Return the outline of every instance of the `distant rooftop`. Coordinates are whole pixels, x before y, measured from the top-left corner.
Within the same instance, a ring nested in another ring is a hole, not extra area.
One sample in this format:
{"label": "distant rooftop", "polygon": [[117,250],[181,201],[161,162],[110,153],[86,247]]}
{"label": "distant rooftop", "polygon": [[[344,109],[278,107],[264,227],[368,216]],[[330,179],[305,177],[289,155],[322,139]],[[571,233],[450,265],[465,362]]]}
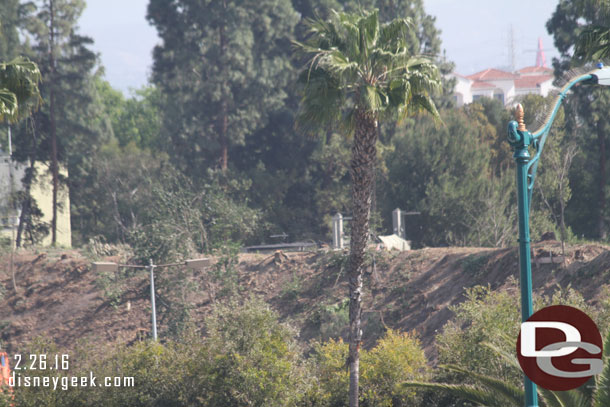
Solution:
{"label": "distant rooftop", "polygon": [[488,69],[481,71],[471,75],[468,75],[467,78],[476,81],[504,80],[511,80],[516,79],[520,75],[493,68],[488,68]]}
{"label": "distant rooftop", "polygon": [[526,76],[519,78],[515,80],[515,87],[520,89],[529,88],[534,88],[539,87],[541,83],[554,79],[554,75],[536,75],[534,76]]}
{"label": "distant rooftop", "polygon": [[534,73],[541,74],[546,74],[551,75],[553,74],[553,70],[554,69],[543,66],[529,66],[531,67],[526,67],[521,69],[517,71],[521,74],[530,74]]}

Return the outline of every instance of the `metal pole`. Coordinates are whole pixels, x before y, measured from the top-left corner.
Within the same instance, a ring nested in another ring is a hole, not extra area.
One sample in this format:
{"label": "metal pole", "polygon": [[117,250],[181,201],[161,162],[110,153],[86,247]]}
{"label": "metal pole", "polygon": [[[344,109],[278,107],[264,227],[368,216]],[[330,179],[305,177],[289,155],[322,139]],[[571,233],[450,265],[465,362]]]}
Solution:
{"label": "metal pole", "polygon": [[11,127],[9,124],[8,129],[8,141],[9,157],[13,158],[12,157],[12,138],[11,131]]}
{"label": "metal pole", "polygon": [[[526,148],[518,152],[516,151],[514,157],[517,163],[517,177],[518,199],[519,223],[519,242],[520,274],[521,304],[522,322],[524,322],[533,314],[532,293],[532,281],[530,244],[529,221],[529,210],[527,186],[527,164],[529,161],[529,154]],[[527,376],[524,376],[526,407],[538,406],[536,386]]]}
{"label": "metal pole", "polygon": [[393,228],[393,233],[404,239],[405,239],[405,235],[404,231],[403,222],[402,216],[403,216],[401,209],[397,208],[392,212]]}
{"label": "metal pole", "polygon": [[152,328],[153,340],[157,342],[157,332],[156,313],[155,298],[154,275],[154,266],[153,261],[151,258],[147,267],[150,273],[150,278],[151,298]]}
{"label": "metal pole", "polygon": [[343,234],[343,217],[341,213],[337,213],[337,214],[333,216],[333,249],[343,249],[344,245]]}
{"label": "metal pole", "polygon": [[[530,248],[528,186],[528,164],[531,158],[529,153],[528,148],[533,138],[529,132],[527,131],[523,122],[523,108],[519,105],[517,109],[517,116],[519,123],[512,121],[509,124],[509,141],[515,150],[513,156],[517,165],[517,182],[519,226],[520,283],[521,293],[521,307],[522,321],[524,322],[533,314],[532,293],[532,282]],[[524,374],[525,403],[525,407],[538,407],[537,392],[536,385]]]}

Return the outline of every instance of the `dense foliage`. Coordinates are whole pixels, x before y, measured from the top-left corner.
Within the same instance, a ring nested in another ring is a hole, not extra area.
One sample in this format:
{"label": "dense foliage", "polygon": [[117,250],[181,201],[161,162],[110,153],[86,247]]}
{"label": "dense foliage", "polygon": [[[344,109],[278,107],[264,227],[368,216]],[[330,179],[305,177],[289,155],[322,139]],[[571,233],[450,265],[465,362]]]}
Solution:
{"label": "dense foliage", "polygon": [[[217,303],[205,324],[205,338],[191,327],[174,340],[160,343],[146,341],[94,351],[91,344],[84,343],[70,355],[69,371],[46,370],[28,371],[29,377],[40,376],[59,377],[59,388],[17,386],[14,392],[16,405],[63,407],[78,405],[95,405],[108,407],[139,406],[208,406],[212,407],[259,406],[311,406],[347,406],[346,372],[344,367],[347,344],[334,341],[316,344],[312,355],[307,357],[301,344],[296,341],[295,329],[279,322],[277,314],[260,299],[250,298],[241,302],[231,299]],[[363,352],[363,371],[362,406],[409,406],[418,399],[415,391],[402,389],[397,385],[405,379],[422,380],[428,377],[425,356],[415,335],[390,331],[371,349]],[[97,387],[68,386],[62,390],[62,376],[89,376],[90,372],[97,377]],[[29,344],[28,351],[38,354],[45,353],[52,362],[59,350],[51,343],[38,340]],[[106,377],[135,378],[133,386],[105,387],[99,384]],[[10,401],[0,398],[0,406],[8,406]]]}
{"label": "dense foliage", "polygon": [[[91,50],[91,39],[78,32],[78,19],[85,3],[74,0],[23,2],[1,0],[0,61],[8,61],[22,54],[38,64],[42,73],[40,111],[13,127],[14,158],[28,167],[19,199],[22,207],[18,244],[36,244],[44,233],[52,233],[52,224],[41,223],[41,213],[29,195],[29,187],[39,175],[34,169],[37,162],[46,162],[52,175],[54,142],[58,167],[67,169],[67,176],[58,173],[58,195],[69,193],[74,246],[85,244],[92,238],[141,246],[142,257],[182,255],[166,245],[187,236],[177,229],[188,230],[187,249],[195,251],[211,251],[227,239],[242,243],[278,243],[271,235],[288,234],[288,240],[330,241],[330,219],[336,212],[352,215],[349,168],[350,146],[342,140],[342,132],[327,128],[315,137],[305,137],[294,129],[300,98],[297,74],[305,59],[293,53],[291,40],[304,41],[308,34],[306,18],[329,18],[335,9],[361,13],[378,7],[381,23],[397,17],[408,18],[413,29],[406,32],[405,43],[410,55],[424,55],[434,60],[444,74],[452,67],[442,59],[439,31],[419,0],[384,1],[308,0],[273,2],[218,2],[150,2],[148,19],[164,40],[155,50],[151,85],[125,96],[105,82],[97,57]],[[514,164],[504,134],[510,114],[498,101],[484,100],[459,109],[451,103],[450,82],[444,80],[442,93],[434,96],[444,125],[435,124],[430,118],[420,114],[397,123],[379,124],[374,187],[370,230],[381,235],[391,232],[391,211],[397,207],[422,214],[406,218],[406,234],[415,247],[430,245],[506,246],[515,243]],[[548,231],[567,240],[579,237],[604,239],[607,214],[605,103],[609,93],[593,89],[593,99],[577,89],[569,99],[545,150],[533,203],[532,227],[534,239]],[[592,0],[562,1],[547,25],[563,57],[555,63],[559,73],[592,57],[604,43],[603,31],[609,15]],[[162,200],[174,194],[189,207],[187,219],[178,223]],[[530,96],[523,101],[526,112],[537,112],[547,102]],[[49,36],[51,2],[54,10],[54,43]],[[172,237],[157,235],[176,222]],[[575,59],[571,57],[576,43],[580,44]],[[157,246],[157,254],[150,253],[150,244]],[[0,141],[6,150],[6,137]]]}

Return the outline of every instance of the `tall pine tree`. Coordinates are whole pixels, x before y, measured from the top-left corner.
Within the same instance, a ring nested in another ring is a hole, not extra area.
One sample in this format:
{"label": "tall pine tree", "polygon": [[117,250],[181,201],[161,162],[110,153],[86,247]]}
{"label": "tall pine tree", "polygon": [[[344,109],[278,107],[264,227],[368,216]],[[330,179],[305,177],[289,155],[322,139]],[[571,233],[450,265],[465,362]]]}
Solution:
{"label": "tall pine tree", "polygon": [[[76,29],[78,20],[85,6],[84,0],[42,0],[28,4],[24,18],[24,33],[30,47],[26,52],[39,65],[43,78],[40,89],[44,102],[43,106],[32,118],[29,124],[19,127],[17,137],[17,158],[29,162],[32,172],[36,161],[48,161],[52,180],[53,198],[53,209],[51,229],[53,245],[57,239],[57,210],[68,210],[59,206],[59,194],[68,193],[62,186],[68,185],[71,201],[77,204],[80,200],[80,194],[86,186],[86,174],[103,132],[95,124],[98,111],[95,101],[95,90],[92,79],[98,62],[97,55],[89,49],[92,39],[78,34]],[[24,202],[22,213],[25,223],[29,223],[28,202]],[[64,179],[60,174],[60,165],[67,167],[70,178]],[[32,182],[34,177],[32,173],[28,182]]]}
{"label": "tall pine tree", "polygon": [[266,123],[270,113],[281,106],[286,96],[285,88],[291,76],[289,41],[298,17],[289,0],[178,0],[169,2],[164,0],[150,0],[147,18],[157,29],[163,43],[154,49],[153,81],[166,95],[168,102],[165,110],[164,125],[171,138],[168,142],[168,150],[180,167],[188,173],[200,175],[203,169],[211,167],[228,168],[230,148],[244,144],[246,138]]}

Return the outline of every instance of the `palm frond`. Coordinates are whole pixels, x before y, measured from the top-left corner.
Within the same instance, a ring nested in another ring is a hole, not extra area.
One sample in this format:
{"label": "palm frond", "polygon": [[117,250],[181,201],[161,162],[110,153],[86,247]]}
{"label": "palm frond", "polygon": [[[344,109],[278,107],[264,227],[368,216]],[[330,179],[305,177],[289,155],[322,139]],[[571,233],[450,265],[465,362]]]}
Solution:
{"label": "palm frond", "polygon": [[396,19],[383,25],[380,30],[380,39],[379,41],[380,45],[389,50],[394,50],[398,47],[404,47],[405,38],[410,29],[411,30],[413,26],[411,19],[403,18]]}
{"label": "palm frond", "polygon": [[470,385],[460,385],[418,382],[405,382],[400,385],[404,387],[411,387],[428,389],[442,391],[461,399],[470,401],[480,406],[491,407],[521,407],[523,398],[517,400],[509,399],[493,390],[478,387]]}
{"label": "palm frond", "polygon": [[317,129],[331,126],[341,120],[341,111],[337,108],[344,103],[344,94],[335,75],[323,68],[317,67],[302,73],[300,81],[304,83],[303,94],[295,125],[299,129],[305,132],[311,132]]}
{"label": "palm frond", "polygon": [[493,344],[488,342],[483,342],[482,345],[487,348],[491,350],[501,357],[512,367],[518,370],[521,370],[521,368],[517,358],[514,353],[509,353],[500,348]]}
{"label": "palm frond", "polygon": [[591,403],[584,394],[577,390],[563,391],[553,391],[537,386],[538,396],[542,399],[547,407],[590,407]]}
{"label": "palm frond", "polygon": [[479,383],[484,385],[487,388],[502,395],[508,399],[520,402],[523,400],[524,394],[523,390],[503,381],[505,380],[498,379],[488,376],[479,374],[459,367],[455,365],[442,365],[441,368],[454,372],[463,374],[469,376]]}
{"label": "palm frond", "polygon": [[382,110],[388,103],[388,96],[380,89],[374,86],[366,85],[364,87],[364,92],[361,92],[361,104],[366,107],[367,110],[376,113]]}
{"label": "palm frond", "polygon": [[20,57],[6,63],[0,63],[0,89],[2,89],[2,98],[0,112],[3,120],[15,121],[30,114],[30,112],[38,107],[42,100],[39,93],[38,85],[41,80],[41,74],[36,64],[26,58]]}
{"label": "palm frond", "polygon": [[440,122],[440,115],[432,99],[429,95],[419,94],[415,94],[411,96],[411,101],[409,104],[410,111],[413,112],[425,111],[431,114],[436,120]]}
{"label": "palm frond", "polygon": [[16,95],[12,92],[7,89],[0,89],[0,121],[2,121],[7,117],[11,117],[15,116],[18,107],[18,103]]}
{"label": "palm frond", "polygon": [[604,367],[601,374],[596,377],[595,384],[595,389],[593,395],[593,407],[610,406],[610,329],[606,336],[603,346],[603,355]]}
{"label": "palm frond", "polygon": [[364,50],[369,50],[375,47],[377,43],[379,36],[379,21],[378,10],[374,10],[374,11],[365,16],[358,21],[358,28],[360,32],[361,46],[360,48]]}
{"label": "palm frond", "polygon": [[599,26],[594,26],[588,27],[581,32],[576,45],[575,54],[583,57],[588,60],[602,60],[610,57],[610,27],[597,25]]}
{"label": "palm frond", "polygon": [[338,50],[333,50],[332,52],[328,53],[321,63],[326,63],[328,69],[335,71],[338,75],[348,75],[355,74],[358,70],[359,66],[357,62],[353,61],[350,61],[349,57],[348,57]]}

